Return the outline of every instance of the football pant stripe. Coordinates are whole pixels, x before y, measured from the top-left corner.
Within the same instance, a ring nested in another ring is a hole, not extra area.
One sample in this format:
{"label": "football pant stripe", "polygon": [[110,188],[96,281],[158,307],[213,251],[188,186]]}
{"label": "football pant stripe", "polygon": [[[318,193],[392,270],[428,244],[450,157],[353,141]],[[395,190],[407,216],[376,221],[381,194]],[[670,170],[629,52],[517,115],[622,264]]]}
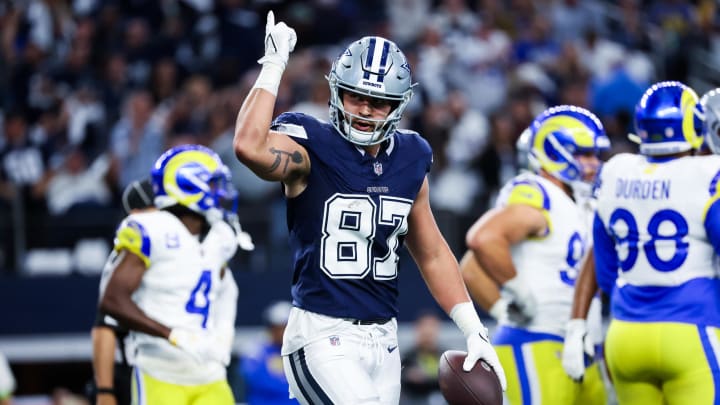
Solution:
{"label": "football pant stripe", "polygon": [[142,388],[143,379],[141,375],[140,371],[138,367],[134,367],[134,376],[136,384],[137,405],[143,405],[145,404],[144,393],[143,386]]}
{"label": "football pant stripe", "polygon": [[512,345],[513,353],[515,357],[515,362],[517,367],[518,377],[521,389],[521,393],[522,401],[524,405],[532,405],[532,400],[525,362],[522,347],[522,345]]}
{"label": "football pant stripe", "polygon": [[720,397],[717,392],[720,388],[720,368],[718,365],[718,360],[719,356],[718,349],[720,345],[717,335],[717,329],[712,327],[706,327],[698,326],[698,331],[705,354],[706,355],[707,361],[712,373],[714,386],[714,396],[713,405],[720,405]]}
{"label": "football pant stripe", "polygon": [[332,405],[333,403],[325,393],[310,372],[306,361],[304,348],[302,348],[290,355],[292,371],[298,386],[308,402],[314,404],[325,404]]}
{"label": "football pant stripe", "polygon": [[529,403],[536,404],[542,404],[542,394],[539,377],[537,373],[537,367],[535,363],[536,356],[534,350],[537,346],[530,344],[523,345],[522,348],[524,368],[530,395]]}

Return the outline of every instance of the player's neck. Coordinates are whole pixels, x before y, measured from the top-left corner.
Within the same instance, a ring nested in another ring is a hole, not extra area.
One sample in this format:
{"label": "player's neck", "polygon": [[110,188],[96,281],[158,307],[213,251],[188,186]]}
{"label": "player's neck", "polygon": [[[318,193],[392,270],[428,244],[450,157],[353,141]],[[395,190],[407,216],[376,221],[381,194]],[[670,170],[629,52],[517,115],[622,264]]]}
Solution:
{"label": "player's neck", "polygon": [[202,232],[205,221],[203,217],[192,215],[183,215],[178,218],[187,228],[192,235],[197,235]]}
{"label": "player's neck", "polygon": [[373,157],[377,157],[377,156],[380,151],[382,143],[379,144],[363,146],[362,147],[365,151],[367,153],[373,156]]}
{"label": "player's neck", "polygon": [[196,235],[201,234],[207,221],[204,216],[178,204],[163,209],[177,217],[179,221],[183,223],[191,234]]}
{"label": "player's neck", "polygon": [[556,178],[550,174],[543,170],[541,170],[539,175],[554,184],[559,188],[563,190],[570,198],[574,199],[574,196],[572,188],[570,186]]}

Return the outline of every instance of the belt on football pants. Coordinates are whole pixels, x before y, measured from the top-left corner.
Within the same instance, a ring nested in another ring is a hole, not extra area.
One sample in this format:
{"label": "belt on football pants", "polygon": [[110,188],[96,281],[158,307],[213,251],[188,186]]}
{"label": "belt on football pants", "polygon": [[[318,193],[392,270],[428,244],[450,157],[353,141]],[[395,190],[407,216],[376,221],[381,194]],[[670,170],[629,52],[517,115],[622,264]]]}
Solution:
{"label": "belt on football pants", "polygon": [[391,318],[379,318],[364,320],[348,318],[345,320],[350,321],[353,325],[372,325],[376,324],[381,325],[391,321],[393,319]]}

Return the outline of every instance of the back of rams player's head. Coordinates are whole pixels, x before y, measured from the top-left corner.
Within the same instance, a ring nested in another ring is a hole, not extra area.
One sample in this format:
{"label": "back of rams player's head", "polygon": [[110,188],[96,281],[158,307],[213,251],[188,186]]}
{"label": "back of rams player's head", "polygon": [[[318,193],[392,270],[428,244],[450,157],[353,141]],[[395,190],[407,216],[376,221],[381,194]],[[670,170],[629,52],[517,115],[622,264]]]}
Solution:
{"label": "back of rams player's head", "polygon": [[571,185],[590,182],[583,179],[584,169],[576,156],[591,153],[596,156],[610,148],[610,142],[599,119],[591,112],[583,108],[570,105],[560,105],[548,109],[535,118],[530,127],[528,160],[530,168],[535,171],[543,170],[564,183]]}
{"label": "back of rams player's head", "polygon": [[653,156],[666,155],[689,151],[700,148],[702,144],[702,120],[695,112],[698,101],[698,96],[691,88],[677,81],[665,81],[654,84],[647,89],[636,106],[635,111],[635,122],[636,136],[640,146],[640,154]]}
{"label": "back of rams player's head", "polygon": [[136,180],[127,185],[123,191],[121,198],[122,206],[126,214],[130,214],[136,210],[141,210],[153,207],[154,193],[151,179],[148,178],[141,181],[140,180]]}
{"label": "back of rams player's head", "polygon": [[[341,135],[351,142],[360,145],[371,145],[380,143],[393,134],[413,94],[410,66],[405,56],[395,43],[384,38],[375,36],[369,36],[351,43],[334,62],[327,77],[330,89],[330,120]],[[358,116],[345,111],[341,94],[346,91],[353,92],[372,97],[390,101],[393,107],[386,118],[378,120]],[[352,122],[355,118],[374,123],[373,130],[361,131],[352,127]]]}
{"label": "back of rams player's head", "polygon": [[230,172],[215,152],[201,145],[181,145],[170,149],[161,155],[156,161],[151,173],[156,208],[161,209],[179,205],[206,217],[211,211],[221,210],[221,201],[228,199],[233,199],[235,194],[230,182]]}
{"label": "back of rams player's head", "polygon": [[703,127],[704,145],[708,147],[713,154],[720,154],[720,88],[716,88],[707,92],[701,97],[696,109],[696,113],[703,122]]}

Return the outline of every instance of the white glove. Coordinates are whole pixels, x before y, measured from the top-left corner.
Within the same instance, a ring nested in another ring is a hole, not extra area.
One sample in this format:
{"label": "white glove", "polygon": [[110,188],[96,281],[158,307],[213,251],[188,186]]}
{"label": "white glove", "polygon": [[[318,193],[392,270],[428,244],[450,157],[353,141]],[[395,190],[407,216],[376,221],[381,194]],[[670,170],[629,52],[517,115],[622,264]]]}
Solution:
{"label": "white glove", "polygon": [[188,353],[196,362],[203,363],[209,360],[225,363],[224,347],[219,347],[218,338],[207,332],[202,332],[179,328],[174,328],[167,339],[174,345]]}
{"label": "white glove", "polygon": [[463,365],[463,370],[469,372],[478,360],[483,359],[493,369],[499,380],[503,391],[506,391],[507,385],[505,374],[497,355],[494,349],[490,343],[488,337],[487,329],[484,327],[480,333],[468,336],[466,340],[467,344],[467,355]]}
{"label": "white glove", "polygon": [[263,65],[269,63],[277,66],[284,70],[287,64],[289,58],[289,54],[293,51],[297,41],[297,37],[295,31],[283,22],[275,23],[274,12],[268,11],[267,18],[265,36],[265,55],[257,62]]}
{"label": "white glove", "polygon": [[478,316],[472,303],[470,302],[463,302],[455,305],[452,309],[449,314],[451,318],[462,332],[466,338],[467,348],[467,355],[463,364],[463,370],[467,372],[471,370],[475,364],[480,359],[485,360],[493,369],[499,380],[503,390],[506,390],[507,384],[505,375],[496,353],[492,346],[489,342],[487,328],[484,327]]}
{"label": "white glove", "polygon": [[[567,374],[575,381],[580,381],[583,379],[586,366],[594,356],[594,345],[588,333],[585,319],[573,319],[568,322],[564,343],[562,357],[562,365]],[[588,359],[586,364],[586,356]]]}
{"label": "white glove", "polygon": [[508,295],[511,301],[508,307],[508,313],[512,319],[521,324],[527,323],[535,316],[537,309],[537,303],[529,287],[517,276],[503,284],[502,289],[504,293]]}

